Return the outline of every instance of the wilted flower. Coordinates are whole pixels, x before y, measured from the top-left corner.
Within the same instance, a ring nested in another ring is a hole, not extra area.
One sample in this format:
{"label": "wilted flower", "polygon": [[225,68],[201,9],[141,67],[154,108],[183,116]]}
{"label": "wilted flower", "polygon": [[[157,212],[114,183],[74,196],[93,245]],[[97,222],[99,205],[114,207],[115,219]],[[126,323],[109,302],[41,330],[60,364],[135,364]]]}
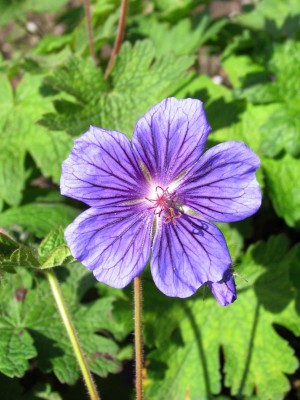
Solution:
{"label": "wilted flower", "polygon": [[241,220],[255,213],[261,204],[261,192],[254,174],[260,163],[254,152],[241,142],[231,141],[213,147],[202,154],[210,130],[201,101],[194,99],[177,100],[169,97],[153,107],[137,122],[131,143],[124,134],[91,126],[89,130],[76,141],[69,157],[63,164],[61,183],[61,193],[83,202],[91,207],[76,218],[65,232],[66,240],[74,257],[94,273],[96,279],[116,288],[123,288],[144,269],[152,251],[151,270],[155,284],[166,296],[187,297],[195,293],[201,285],[206,284],[221,305],[227,305],[236,299],[234,282],[231,271],[231,260],[223,234],[211,221],[230,222]]}

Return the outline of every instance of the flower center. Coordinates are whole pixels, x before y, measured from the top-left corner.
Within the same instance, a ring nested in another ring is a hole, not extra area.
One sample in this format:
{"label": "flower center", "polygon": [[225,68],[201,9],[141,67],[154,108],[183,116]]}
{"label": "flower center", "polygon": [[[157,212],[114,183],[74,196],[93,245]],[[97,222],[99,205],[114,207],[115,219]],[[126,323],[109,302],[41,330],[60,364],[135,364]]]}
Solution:
{"label": "flower center", "polygon": [[166,190],[160,186],[156,186],[154,191],[151,193],[150,198],[146,198],[151,204],[150,209],[154,209],[154,213],[158,215],[164,217],[164,223],[171,223],[176,224],[176,219],[180,217],[182,214],[178,209],[178,205],[176,202],[176,192],[170,193],[167,186]]}

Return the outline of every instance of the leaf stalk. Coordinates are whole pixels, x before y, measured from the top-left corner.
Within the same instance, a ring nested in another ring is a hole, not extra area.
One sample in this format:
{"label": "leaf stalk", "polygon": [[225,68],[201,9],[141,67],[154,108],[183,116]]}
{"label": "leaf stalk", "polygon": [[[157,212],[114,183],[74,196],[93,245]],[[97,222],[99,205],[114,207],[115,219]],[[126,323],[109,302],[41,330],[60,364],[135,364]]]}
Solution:
{"label": "leaf stalk", "polygon": [[47,278],[54,298],[60,315],[73,349],[76,358],[89,394],[90,400],[101,400],[98,393],[86,360],[73,324],[64,299],[59,283],[54,273],[50,268],[44,271]]}
{"label": "leaf stalk", "polygon": [[143,365],[142,342],[142,287],[140,275],[134,279],[134,321],[135,343],[135,366],[136,378],[135,382],[136,392],[136,400],[143,400],[142,380],[143,382]]}
{"label": "leaf stalk", "polygon": [[122,0],[121,5],[121,11],[117,30],[117,34],[114,45],[105,73],[104,78],[107,79],[114,65],[115,59],[120,49],[122,42],[123,37],[124,35],[126,19],[128,6],[128,0]]}
{"label": "leaf stalk", "polygon": [[86,25],[88,37],[90,54],[90,55],[96,64],[97,62],[93,40],[92,27],[91,18],[90,5],[89,0],[84,0],[84,5],[86,21]]}

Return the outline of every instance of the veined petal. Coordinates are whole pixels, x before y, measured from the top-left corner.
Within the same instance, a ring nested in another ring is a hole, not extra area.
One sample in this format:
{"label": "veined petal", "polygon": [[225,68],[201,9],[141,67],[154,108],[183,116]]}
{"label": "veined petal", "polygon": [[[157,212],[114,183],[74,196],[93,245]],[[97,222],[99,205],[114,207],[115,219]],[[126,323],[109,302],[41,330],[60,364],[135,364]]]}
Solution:
{"label": "veined petal", "polygon": [[124,134],[114,131],[109,131],[99,128],[91,126],[89,130],[75,141],[74,146],[68,158],[64,162],[62,168],[62,173],[60,185],[62,194],[76,199],[96,207],[129,201],[143,196],[142,192],[144,188],[145,179],[133,153],[132,146],[128,139]]}
{"label": "veined petal", "polygon": [[79,215],[71,225],[69,225],[65,232],[65,237],[73,256],[89,269],[92,270],[97,280],[116,288],[121,288],[125,286],[143,270],[149,258],[152,235],[152,230],[153,214],[146,209],[139,205],[134,206],[105,207],[98,209],[93,207]]}
{"label": "veined petal", "polygon": [[231,260],[225,240],[223,235],[217,227],[210,223],[193,216],[184,214],[176,219],[176,223],[163,223],[162,218],[158,224],[157,231],[154,239],[153,252],[151,263],[151,270],[154,281],[158,288],[165,294],[172,297],[187,297],[192,295],[203,284],[207,282],[217,282],[221,280],[231,264]]}
{"label": "veined petal", "polygon": [[208,134],[211,129],[207,121],[202,102],[200,100],[192,99],[178,100],[174,98],[168,98],[154,106],[137,122],[132,140],[134,149],[156,183],[165,186],[185,171],[198,160],[203,151]]}
{"label": "veined petal", "polygon": [[207,151],[193,167],[187,176],[183,180],[177,190],[177,197],[179,202],[197,211],[204,217],[215,221],[224,222],[231,222],[238,221],[250,216],[256,212],[260,206],[262,197],[260,188],[255,176],[255,171],[260,165],[259,159],[253,151],[241,142],[229,141],[213,147]]}
{"label": "veined petal", "polygon": [[220,305],[225,306],[229,305],[230,304],[236,300],[236,289],[234,280],[232,274],[230,270],[227,270],[224,275],[223,279],[219,282],[207,282],[208,287],[210,288],[214,296]]}

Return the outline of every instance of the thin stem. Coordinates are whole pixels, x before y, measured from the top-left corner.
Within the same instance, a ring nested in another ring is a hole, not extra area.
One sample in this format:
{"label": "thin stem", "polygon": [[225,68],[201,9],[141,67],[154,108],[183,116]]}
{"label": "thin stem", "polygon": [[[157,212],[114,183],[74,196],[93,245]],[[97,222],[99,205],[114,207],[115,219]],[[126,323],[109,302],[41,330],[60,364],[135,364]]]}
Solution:
{"label": "thin stem", "polygon": [[134,279],[134,319],[135,341],[135,357],[136,379],[135,383],[136,389],[136,400],[143,400],[142,381],[143,362],[142,345],[142,288],[140,275]]}
{"label": "thin stem", "polygon": [[115,60],[115,58],[119,51],[121,46],[122,40],[124,35],[125,25],[127,13],[128,4],[128,0],[122,0],[121,5],[121,12],[117,30],[117,34],[112,52],[110,56],[110,57],[104,77],[107,79],[113,67]]}
{"label": "thin stem", "polygon": [[91,374],[89,370],[88,365],[79,342],[78,338],[65,302],[63,296],[62,292],[60,288],[59,283],[55,275],[52,270],[48,269],[43,271],[47,277],[49,283],[59,312],[61,317],[68,336],[72,345],[73,349],[89,394],[91,400],[100,400],[100,396],[99,396]]}
{"label": "thin stem", "polygon": [[97,61],[95,53],[93,38],[92,29],[91,19],[90,6],[89,0],[84,0],[84,4],[86,21],[86,25],[88,37],[90,53],[90,55],[97,64]]}

